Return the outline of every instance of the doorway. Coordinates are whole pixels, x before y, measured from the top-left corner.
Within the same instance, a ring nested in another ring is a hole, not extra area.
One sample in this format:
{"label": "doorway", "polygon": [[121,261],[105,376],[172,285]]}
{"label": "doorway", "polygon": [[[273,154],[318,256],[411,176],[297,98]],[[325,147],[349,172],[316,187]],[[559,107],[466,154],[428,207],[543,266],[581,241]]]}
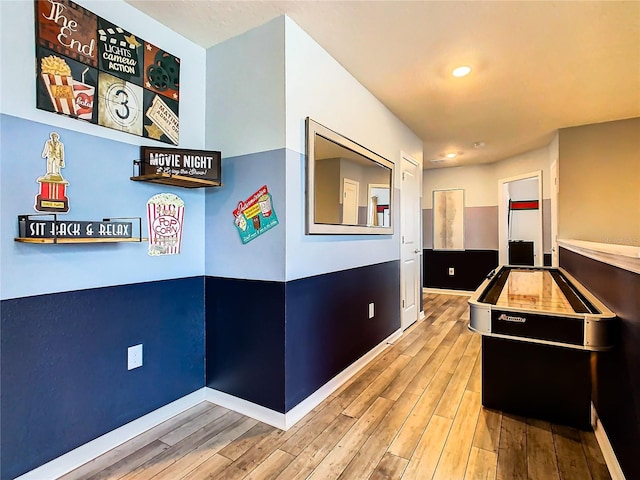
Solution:
{"label": "doorway", "polygon": [[390,188],[388,184],[368,184],[368,194],[367,198],[369,199],[368,212],[368,220],[367,224],[373,226],[391,227],[390,210]]}
{"label": "doorway", "polygon": [[[499,264],[529,264],[533,266],[544,266],[543,244],[542,185],[542,170],[530,173],[498,180],[499,250]],[[531,255],[531,262],[526,258]]]}

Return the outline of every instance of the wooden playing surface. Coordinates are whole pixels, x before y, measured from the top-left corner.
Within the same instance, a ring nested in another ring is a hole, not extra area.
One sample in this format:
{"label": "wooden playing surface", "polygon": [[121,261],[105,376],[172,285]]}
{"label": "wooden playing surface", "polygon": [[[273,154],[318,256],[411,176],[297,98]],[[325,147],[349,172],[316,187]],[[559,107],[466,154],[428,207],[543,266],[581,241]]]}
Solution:
{"label": "wooden playing surface", "polygon": [[526,270],[512,269],[497,301],[495,306],[522,308],[557,313],[575,313],[575,311],[548,271],[544,270]]}

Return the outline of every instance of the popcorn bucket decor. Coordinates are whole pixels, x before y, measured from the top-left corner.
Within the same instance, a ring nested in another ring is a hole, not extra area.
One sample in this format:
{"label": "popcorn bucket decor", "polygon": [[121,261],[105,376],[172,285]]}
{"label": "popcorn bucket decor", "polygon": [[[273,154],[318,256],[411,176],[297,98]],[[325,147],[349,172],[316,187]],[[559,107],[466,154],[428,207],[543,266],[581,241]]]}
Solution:
{"label": "popcorn bucket decor", "polygon": [[52,103],[54,110],[59,113],[63,113],[69,115],[75,115],[74,86],[74,81],[71,75],[71,69],[63,59],[55,56],[49,56],[41,59],[41,75]]}
{"label": "popcorn bucket decor", "polygon": [[148,230],[149,242],[148,254],[152,256],[180,254],[184,214],[184,201],[179,197],[170,193],[161,193],[150,198],[147,203]]}
{"label": "popcorn bucket decor", "polygon": [[263,194],[259,199],[259,203],[262,215],[266,218],[270,216],[272,212],[271,202],[271,198],[269,194]]}

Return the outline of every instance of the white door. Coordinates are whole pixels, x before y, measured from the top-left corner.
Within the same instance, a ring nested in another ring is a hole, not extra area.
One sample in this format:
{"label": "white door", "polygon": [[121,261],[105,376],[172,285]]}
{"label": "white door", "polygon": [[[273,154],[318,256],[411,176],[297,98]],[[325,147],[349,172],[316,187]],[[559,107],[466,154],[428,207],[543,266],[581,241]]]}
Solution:
{"label": "white door", "polygon": [[400,206],[401,248],[401,329],[406,329],[418,319],[420,308],[420,296],[421,292],[420,283],[420,262],[422,254],[421,239],[421,225],[420,192],[421,181],[418,163],[409,157],[402,154]]}
{"label": "white door", "polygon": [[343,219],[342,223],[348,225],[358,225],[358,209],[359,187],[359,182],[349,179],[345,177],[343,181]]}

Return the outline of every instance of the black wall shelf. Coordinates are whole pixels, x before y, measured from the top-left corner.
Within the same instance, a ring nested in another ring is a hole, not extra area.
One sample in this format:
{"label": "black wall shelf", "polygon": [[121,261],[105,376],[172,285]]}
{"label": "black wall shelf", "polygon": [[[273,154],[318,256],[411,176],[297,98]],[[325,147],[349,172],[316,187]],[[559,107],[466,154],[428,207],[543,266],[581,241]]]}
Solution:
{"label": "black wall shelf", "polygon": [[[142,237],[142,217],[116,217],[106,218],[101,221],[91,221],[59,220],[56,213],[41,213],[39,214],[18,215],[18,236],[13,239],[17,242],[32,244],[79,244],[112,243],[141,243],[149,240]],[[138,235],[133,235],[133,230],[127,233],[123,232],[116,235],[112,232],[100,232],[101,228],[105,226],[108,228],[119,227],[135,229],[133,225],[137,226]],[[74,235],[64,234],[67,225],[73,225]],[[54,220],[39,220],[43,217],[52,217]],[[100,233],[95,233],[96,229]]]}
{"label": "black wall shelf", "polygon": [[166,173],[159,173],[155,174],[149,174],[129,177],[132,181],[141,181],[166,185],[176,186],[184,188],[192,188],[215,187],[223,186],[221,182],[178,175],[174,175]]}

